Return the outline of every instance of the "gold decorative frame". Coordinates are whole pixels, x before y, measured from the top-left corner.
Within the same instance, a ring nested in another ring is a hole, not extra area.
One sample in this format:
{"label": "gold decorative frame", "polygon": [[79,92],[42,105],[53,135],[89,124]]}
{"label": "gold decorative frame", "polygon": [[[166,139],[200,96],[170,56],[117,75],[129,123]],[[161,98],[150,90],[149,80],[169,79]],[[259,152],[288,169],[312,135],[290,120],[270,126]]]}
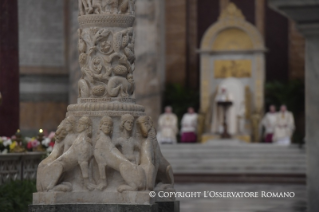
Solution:
{"label": "gold decorative frame", "polygon": [[[264,53],[265,49],[264,42],[262,36],[256,27],[246,21],[245,18],[239,9],[233,3],[229,3],[225,10],[221,14],[217,23],[213,24],[205,33],[202,40],[200,52],[201,56],[201,110],[206,112],[209,107],[210,91],[211,86],[210,77],[210,64],[211,54],[243,53],[250,53],[255,56],[256,60],[256,67],[254,89],[255,93],[253,105],[254,105],[254,108],[259,109],[263,108],[264,90],[263,86],[264,78]],[[213,50],[213,44],[219,33],[223,31],[231,28],[235,28],[241,30],[247,34],[251,39],[252,45],[253,43],[252,49],[238,50],[231,51],[226,49],[225,51],[221,50]]]}

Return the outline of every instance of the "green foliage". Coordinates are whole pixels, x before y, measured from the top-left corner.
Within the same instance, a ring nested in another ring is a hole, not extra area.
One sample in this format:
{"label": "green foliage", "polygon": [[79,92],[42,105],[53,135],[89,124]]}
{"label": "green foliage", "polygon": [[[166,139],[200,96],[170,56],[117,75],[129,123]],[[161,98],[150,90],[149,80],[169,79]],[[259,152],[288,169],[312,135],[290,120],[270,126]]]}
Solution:
{"label": "green foliage", "polygon": [[292,80],[294,81],[285,82],[285,83],[277,81],[274,81],[266,83],[265,87],[265,91],[266,95],[265,96],[266,100],[265,101],[267,106],[273,104],[277,106],[277,109],[280,105],[284,104],[286,105],[288,109],[294,113],[294,115],[297,115],[305,110],[305,87],[304,82],[303,82],[299,80]]}
{"label": "green foliage", "polygon": [[36,185],[35,181],[32,181],[26,180],[24,181],[12,181],[4,184],[0,186],[0,211],[3,212],[23,212],[28,210],[28,205],[32,203],[32,193],[36,192]]}
{"label": "green foliage", "polygon": [[173,109],[173,111],[178,117],[180,121],[182,117],[187,111],[187,107],[194,107],[195,110],[197,110],[199,106],[199,90],[188,88],[183,86],[179,84],[167,84],[165,89],[163,103],[163,107],[167,106],[171,106]]}
{"label": "green foliage", "polygon": [[285,104],[289,110],[294,114],[295,121],[297,126],[293,138],[293,142],[298,143],[302,143],[305,133],[304,126],[299,126],[297,122],[301,122],[304,116],[305,106],[305,85],[303,81],[297,80],[293,80],[288,82],[284,82],[274,81],[266,83],[265,88],[265,98],[266,108],[268,111],[268,106],[272,104],[276,105],[277,109],[279,109],[280,105]]}

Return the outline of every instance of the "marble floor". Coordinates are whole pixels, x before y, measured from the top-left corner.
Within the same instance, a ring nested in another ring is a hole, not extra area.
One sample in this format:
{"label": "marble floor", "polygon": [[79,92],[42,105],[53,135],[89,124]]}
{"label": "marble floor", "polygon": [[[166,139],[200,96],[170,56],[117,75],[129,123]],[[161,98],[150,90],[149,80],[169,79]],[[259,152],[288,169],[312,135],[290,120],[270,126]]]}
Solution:
{"label": "marble floor", "polygon": [[[306,212],[306,185],[291,185],[273,184],[269,185],[265,184],[218,184],[196,183],[189,183],[185,184],[175,184],[176,191],[183,192],[201,192],[201,198],[177,198],[180,202],[180,211],[183,212]],[[258,192],[258,198],[218,198],[204,197],[204,191],[227,192]],[[266,192],[294,192],[295,196],[292,198],[273,198],[261,197],[263,191],[270,195]]]}

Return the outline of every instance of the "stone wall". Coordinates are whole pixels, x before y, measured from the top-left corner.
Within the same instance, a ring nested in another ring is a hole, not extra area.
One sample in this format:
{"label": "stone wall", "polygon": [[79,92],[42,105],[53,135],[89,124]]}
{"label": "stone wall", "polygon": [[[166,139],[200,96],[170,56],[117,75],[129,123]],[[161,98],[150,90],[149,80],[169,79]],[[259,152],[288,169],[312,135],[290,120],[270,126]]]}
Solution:
{"label": "stone wall", "polygon": [[64,11],[64,0],[51,1],[31,0],[18,0],[19,20],[19,49],[20,71],[20,127],[23,134],[34,134],[38,129],[43,128],[54,131],[65,115],[68,99],[68,70],[66,69],[65,46]]}

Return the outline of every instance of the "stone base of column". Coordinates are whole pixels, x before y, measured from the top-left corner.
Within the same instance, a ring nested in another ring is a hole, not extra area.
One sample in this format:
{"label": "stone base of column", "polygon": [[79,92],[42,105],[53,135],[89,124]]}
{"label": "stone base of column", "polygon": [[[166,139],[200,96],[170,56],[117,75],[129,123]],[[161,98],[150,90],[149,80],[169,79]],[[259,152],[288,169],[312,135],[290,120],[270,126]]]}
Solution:
{"label": "stone base of column", "polygon": [[90,211],[99,212],[128,212],[126,211],[135,212],[179,212],[179,201],[175,201],[173,202],[158,202],[151,205],[142,205],[134,204],[136,205],[124,204],[70,204],[48,205],[29,205],[29,209],[28,212],[75,212],[73,211],[80,212],[86,212]]}

